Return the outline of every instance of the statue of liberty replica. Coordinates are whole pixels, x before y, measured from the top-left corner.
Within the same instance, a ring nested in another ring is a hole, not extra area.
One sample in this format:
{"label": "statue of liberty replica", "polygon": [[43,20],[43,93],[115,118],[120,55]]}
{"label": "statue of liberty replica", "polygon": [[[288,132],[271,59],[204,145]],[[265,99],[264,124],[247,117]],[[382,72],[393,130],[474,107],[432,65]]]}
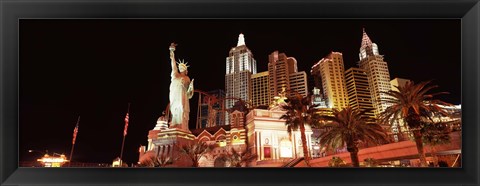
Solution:
{"label": "statue of liberty replica", "polygon": [[193,143],[195,139],[195,135],[192,134],[188,127],[190,110],[189,103],[189,99],[193,97],[194,92],[193,81],[186,75],[188,74],[187,65],[183,60],[175,61],[175,57],[174,53],[176,44],[172,43],[169,48],[170,52],[171,66],[171,81],[169,89],[169,111],[171,114],[171,120],[168,127],[168,119],[165,116],[160,116],[153,130],[150,130],[148,134],[148,146],[141,146],[139,152],[139,162],[144,162],[152,158],[164,158],[169,157],[173,161],[169,163],[169,166],[178,167],[187,167],[191,166],[191,161],[186,157],[182,155],[179,148]]}
{"label": "statue of liberty replica", "polygon": [[170,52],[171,65],[172,69],[171,76],[171,80],[169,97],[170,105],[170,110],[172,117],[170,125],[171,128],[177,128],[181,129],[185,131],[189,131],[189,112],[190,114],[189,99],[194,95],[193,78],[190,82],[190,78],[186,75],[188,74],[187,65],[183,60],[175,61],[175,55],[174,53],[176,44],[172,42],[169,48]]}

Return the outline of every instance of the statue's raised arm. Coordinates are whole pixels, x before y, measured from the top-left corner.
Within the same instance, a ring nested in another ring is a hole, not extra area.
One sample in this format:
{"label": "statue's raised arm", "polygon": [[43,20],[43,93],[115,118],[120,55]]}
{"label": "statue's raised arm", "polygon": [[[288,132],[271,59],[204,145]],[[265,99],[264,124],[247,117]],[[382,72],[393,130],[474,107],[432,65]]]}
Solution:
{"label": "statue's raised arm", "polygon": [[176,64],[174,51],[175,51],[177,44],[173,43],[172,42],[169,48],[170,52],[170,56],[171,62],[172,72],[171,74],[172,78],[176,76],[178,73],[178,69]]}

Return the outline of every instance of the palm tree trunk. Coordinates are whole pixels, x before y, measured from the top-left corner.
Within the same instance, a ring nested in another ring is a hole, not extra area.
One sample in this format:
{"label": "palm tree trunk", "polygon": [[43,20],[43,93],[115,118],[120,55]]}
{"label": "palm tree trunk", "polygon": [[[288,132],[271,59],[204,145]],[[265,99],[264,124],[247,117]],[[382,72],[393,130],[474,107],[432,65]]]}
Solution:
{"label": "palm tree trunk", "polygon": [[353,148],[353,149],[350,153],[350,155],[353,167],[360,167],[359,165],[358,152],[358,148]]}
{"label": "palm tree trunk", "polygon": [[190,158],[192,162],[192,167],[198,167],[198,159],[200,158],[196,157],[199,155],[193,154],[192,153]]}
{"label": "palm tree trunk", "polygon": [[434,162],[434,166],[437,167],[438,167],[438,157],[436,153],[436,150],[434,145],[432,145],[430,146],[431,150],[431,154],[433,158]]}
{"label": "palm tree trunk", "polygon": [[302,124],[300,125],[301,137],[303,149],[303,152],[305,160],[307,163],[308,164],[309,159],[310,161],[309,154],[307,143],[305,132],[305,128],[304,124]]}
{"label": "palm tree trunk", "polygon": [[198,167],[198,160],[194,160],[193,163],[193,167]]}
{"label": "palm tree trunk", "polygon": [[421,167],[427,167],[427,164],[425,156],[423,144],[421,131],[418,129],[417,129],[413,131],[414,136],[417,149],[420,161]]}

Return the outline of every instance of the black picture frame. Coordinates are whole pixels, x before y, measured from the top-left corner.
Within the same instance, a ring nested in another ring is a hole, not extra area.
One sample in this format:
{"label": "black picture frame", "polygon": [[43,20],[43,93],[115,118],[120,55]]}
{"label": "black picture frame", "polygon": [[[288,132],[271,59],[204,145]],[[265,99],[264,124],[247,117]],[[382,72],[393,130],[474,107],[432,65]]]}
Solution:
{"label": "black picture frame", "polygon": [[[66,0],[41,0],[37,1],[25,0],[1,0],[0,5],[1,19],[0,40],[0,68],[1,72],[0,109],[0,185],[70,185],[74,184],[83,185],[147,185],[243,185],[247,184],[258,185],[355,185],[359,184],[370,185],[479,185],[479,123],[478,116],[480,103],[478,99],[480,35],[480,4],[478,0],[422,0],[418,1],[410,0],[378,1],[380,0],[297,1],[266,0],[237,2],[232,0],[222,0],[136,1],[132,0],[118,1]],[[461,19],[462,23],[462,115],[463,119],[462,168],[454,169],[432,169],[418,168],[396,169],[356,169],[352,168],[334,169],[310,168],[294,169],[256,168],[224,169],[210,168],[196,169],[184,168],[174,169],[94,168],[61,168],[57,169],[39,168],[18,168],[18,161],[18,35],[18,23],[20,18],[383,18],[389,19],[402,18],[446,18]]]}

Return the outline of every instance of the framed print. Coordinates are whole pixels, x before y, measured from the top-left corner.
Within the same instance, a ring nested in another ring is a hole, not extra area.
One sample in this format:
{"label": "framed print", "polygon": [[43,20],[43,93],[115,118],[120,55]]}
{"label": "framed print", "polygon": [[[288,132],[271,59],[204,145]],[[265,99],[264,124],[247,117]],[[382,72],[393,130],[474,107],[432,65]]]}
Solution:
{"label": "framed print", "polygon": [[342,1],[334,2],[316,1],[286,2],[280,1],[238,2],[220,1],[141,1],[1,1],[1,68],[0,180],[2,185],[89,185],[93,184],[162,185],[353,185],[357,184],[378,185],[478,185],[478,124],[479,1]]}

